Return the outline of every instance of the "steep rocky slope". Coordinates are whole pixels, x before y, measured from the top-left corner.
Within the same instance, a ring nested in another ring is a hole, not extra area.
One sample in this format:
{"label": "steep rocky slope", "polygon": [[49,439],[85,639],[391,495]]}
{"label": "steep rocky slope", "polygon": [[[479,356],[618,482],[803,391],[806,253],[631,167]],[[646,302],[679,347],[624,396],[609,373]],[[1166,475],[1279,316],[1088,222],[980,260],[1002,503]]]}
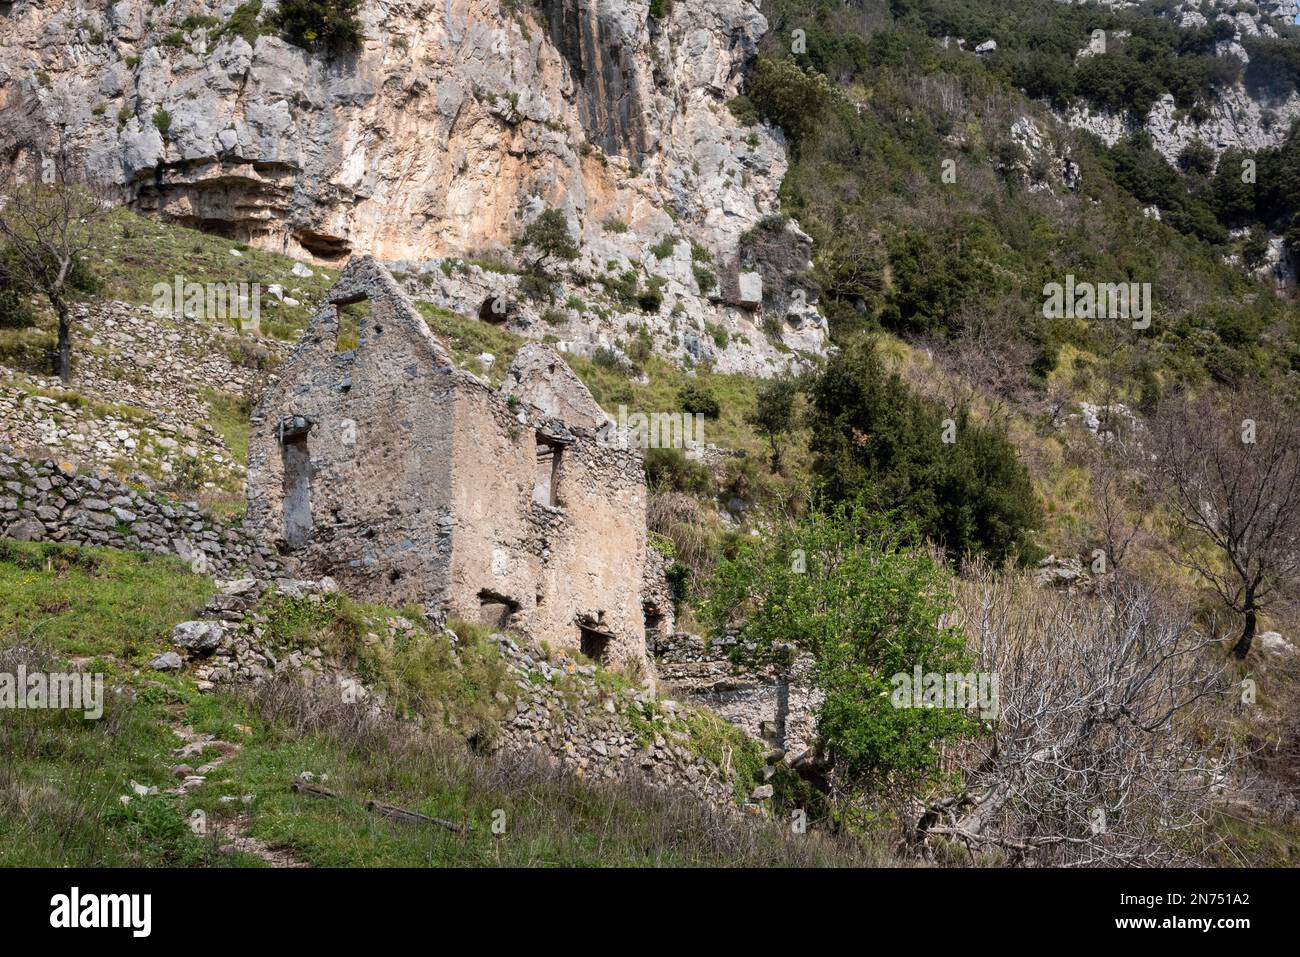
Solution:
{"label": "steep rocky slope", "polygon": [[[362,5],[366,41],[358,52],[331,58],[299,49],[272,35],[247,39],[224,31],[238,3],[170,0],[163,5],[125,1],[98,11],[76,3],[14,3],[0,21],[6,119],[22,108],[47,129],[65,125],[87,166],[135,205],[261,245],[333,259],[358,249],[387,259],[426,258],[511,241],[530,202],[559,206],[581,227],[618,215],[647,236],[669,231],[668,207],[715,250],[734,252],[739,235],[771,207],[785,164],[779,135],[742,133],[719,104],[737,91],[743,68],[766,24],[750,0],[677,6],[663,23],[648,17],[648,0],[623,0],[595,5],[549,0],[539,10],[498,0],[422,0]],[[153,121],[159,109],[171,116],[165,131]]]}
{"label": "steep rocky slope", "polygon": [[[776,195],[787,165],[781,133],[770,127],[741,128],[724,104],[736,94],[767,23],[752,0],[673,5],[665,17],[652,16],[649,0],[548,0],[534,6],[512,0],[418,0],[361,4],[365,41],[358,50],[332,56],[301,50],[263,26],[275,0],[260,7],[231,0],[125,1],[97,10],[75,2],[19,2],[0,6],[0,110],[13,142],[31,140],[48,150],[60,143],[116,198],[141,211],[302,258],[338,263],[355,251],[421,265],[437,276],[444,257],[504,250],[544,208],[560,209],[583,250],[573,272],[584,280],[624,278],[662,290],[664,312],[681,318],[691,332],[651,328],[652,345],[664,354],[760,374],[785,365],[796,351],[821,353],[825,326],[805,296],[765,297],[777,324],[766,337],[754,313],[764,298],[738,259],[743,234],[779,208]],[[591,335],[591,317],[576,313],[575,348],[589,354],[639,330],[638,308],[611,301],[609,335]],[[435,302],[486,301],[480,284],[452,283]],[[707,321],[740,335],[729,350],[703,335]],[[541,309],[511,310],[536,327]],[[791,226],[791,244],[805,245]]]}
{"label": "steep rocky slope", "polygon": [[[1177,107],[1173,95],[1164,94],[1139,123],[1128,117],[1082,107],[1070,110],[1064,118],[1072,125],[1091,131],[1111,145],[1138,128],[1151,135],[1153,146],[1172,164],[1191,143],[1204,143],[1219,153],[1229,149],[1253,151],[1279,144],[1300,112],[1300,93],[1279,96],[1240,81],[1223,90],[1206,106],[1204,115],[1194,116]],[[1243,38],[1278,37],[1277,25],[1294,23],[1300,9],[1293,0],[1274,0],[1256,5],[1246,5],[1226,0],[1191,0],[1171,7],[1166,15],[1181,28],[1196,28],[1212,23],[1222,25],[1226,36],[1215,44],[1216,57],[1233,57],[1248,66],[1251,57],[1243,44]],[[1094,55],[1090,46],[1079,50],[1080,57]]]}

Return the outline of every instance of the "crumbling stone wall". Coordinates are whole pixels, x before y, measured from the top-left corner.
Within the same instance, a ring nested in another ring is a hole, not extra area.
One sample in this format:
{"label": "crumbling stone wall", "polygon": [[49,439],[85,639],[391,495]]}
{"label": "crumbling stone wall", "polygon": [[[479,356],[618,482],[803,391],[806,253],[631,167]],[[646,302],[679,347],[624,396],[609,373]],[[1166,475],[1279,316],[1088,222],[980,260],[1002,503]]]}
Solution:
{"label": "crumbling stone wall", "polygon": [[[646,552],[644,468],[638,451],[609,447],[599,439],[605,415],[558,355],[540,345],[525,346],[500,393],[457,367],[386,271],[367,256],[351,261],[255,413],[249,455],[249,520],[310,576],[332,575],[350,594],[424,606],[427,612],[509,627],[559,648],[583,648],[606,662],[646,663],[641,589]],[[337,351],[339,307],[363,300],[369,303],[356,349]]]}
{"label": "crumbling stone wall", "polygon": [[669,638],[674,632],[676,627],[675,608],[672,591],[667,576],[668,559],[654,547],[647,545],[642,590],[642,604],[645,617],[647,650],[652,653],[661,639]]}
{"label": "crumbling stone wall", "polygon": [[810,678],[811,660],[805,657],[796,661],[790,675],[782,677],[769,668],[755,669],[731,664],[729,657],[736,644],[734,636],[724,636],[712,642],[688,632],[678,631],[658,636],[651,649],[659,676],[665,688],[684,700],[711,708],[728,721],[793,757],[811,748],[815,741],[815,711],[821,699]]}
{"label": "crumbling stone wall", "polygon": [[[372,268],[349,268],[334,287],[252,417],[248,478],[248,522],[313,578],[331,574],[356,597],[375,595],[395,604],[446,601],[449,548],[449,499],[452,450],[450,425],[454,400],[450,358],[403,300],[386,272]],[[359,348],[337,352],[340,306],[369,299],[369,314],[359,329]],[[307,524],[299,543],[290,515]]]}
{"label": "crumbling stone wall", "polygon": [[26,459],[0,452],[0,534],[10,539],[108,547],[173,555],[191,563],[196,570],[228,578],[243,570],[270,574],[277,564],[274,550],[250,536],[242,526],[228,525],[203,514],[195,502],[182,502],[118,480],[106,468],[80,472],[71,464],[48,459]]}

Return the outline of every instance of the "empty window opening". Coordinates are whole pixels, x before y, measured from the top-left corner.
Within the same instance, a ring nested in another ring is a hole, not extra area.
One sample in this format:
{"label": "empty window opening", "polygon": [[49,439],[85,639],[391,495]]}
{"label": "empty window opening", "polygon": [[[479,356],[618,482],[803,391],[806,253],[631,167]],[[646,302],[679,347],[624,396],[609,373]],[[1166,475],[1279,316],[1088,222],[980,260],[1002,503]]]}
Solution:
{"label": "empty window opening", "polygon": [[582,626],[580,626],[580,652],[591,661],[601,665],[607,665],[609,648],[612,640],[612,635]]}
{"label": "empty window opening", "polygon": [[644,622],[645,630],[648,641],[652,636],[658,637],[663,625],[663,615],[653,608],[649,607],[645,609]]}
{"label": "empty window opening", "polygon": [[537,440],[536,453],[536,475],[533,502],[556,508],[558,501],[558,484],[560,463],[562,456],[562,446],[556,443],[552,443],[539,436]]}
{"label": "empty window opening", "polygon": [[665,637],[663,633],[664,617],[655,606],[651,605],[643,605],[644,617],[645,640],[647,649],[651,654],[658,655],[660,646]]}
{"label": "empty window opening", "polygon": [[367,299],[335,307],[337,311],[337,332],[335,340],[335,351],[340,353],[355,350],[359,346],[362,327],[365,320],[370,314],[370,303]]}
{"label": "empty window opening", "polygon": [[283,515],[286,541],[290,548],[298,548],[306,543],[312,532],[311,489],[311,463],[306,430],[284,434],[281,447],[283,459],[284,477]]}
{"label": "empty window opening", "polygon": [[484,626],[503,629],[509,626],[510,620],[513,615],[518,609],[518,603],[507,597],[484,589],[479,594],[480,603],[478,621]]}

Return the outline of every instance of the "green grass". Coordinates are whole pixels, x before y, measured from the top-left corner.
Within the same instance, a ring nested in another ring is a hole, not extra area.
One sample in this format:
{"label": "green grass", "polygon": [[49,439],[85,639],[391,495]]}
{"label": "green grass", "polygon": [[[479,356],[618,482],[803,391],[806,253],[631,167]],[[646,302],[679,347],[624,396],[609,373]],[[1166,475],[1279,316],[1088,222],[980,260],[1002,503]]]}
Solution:
{"label": "green grass", "polygon": [[[216,794],[254,794],[251,833],[270,844],[291,848],[294,855],[316,866],[775,866],[797,864],[866,864],[878,861],[872,854],[813,835],[789,836],[779,824],[722,819],[687,797],[625,784],[591,784],[528,760],[473,757],[447,740],[381,726],[358,730],[319,720],[316,730],[297,730],[302,715],[289,716],[295,707],[269,692],[244,708],[255,731],[242,752],[219,770],[194,803],[212,814],[222,813]],[[395,823],[365,810],[364,801],[372,799],[472,827],[460,834],[432,825]],[[339,795],[335,800],[296,794],[287,785],[306,770]]]}
{"label": "green grass", "polygon": [[[714,393],[720,403],[720,417],[705,421],[704,432],[706,442],[741,451],[761,459],[767,455],[767,442],[744,419],[754,410],[762,380],[698,370],[693,375],[661,358],[651,357],[641,365],[649,380],[643,384],[634,381],[620,370],[608,368],[590,359],[566,354],[564,359],[587,386],[603,409],[615,419],[622,404],[631,412],[681,412],[680,389],[693,383]],[[473,372],[483,373],[477,357],[485,351],[496,357],[488,379],[499,386],[518,349],[528,340],[500,328],[426,303],[416,303],[431,329],[448,347],[457,363]],[[806,443],[806,435],[797,431],[787,438],[791,452],[787,457],[792,464],[806,458],[798,452]]]}
{"label": "green grass", "polygon": [[764,766],[764,748],[757,740],[745,734],[716,714],[704,711],[688,712],[681,722],[687,732],[686,745],[688,749],[718,766],[735,770],[735,798],[743,803],[756,786],[762,783],[761,773]]}
{"label": "green grass", "polygon": [[[155,283],[171,284],[179,274],[186,282],[244,282],[261,284],[261,320],[264,333],[290,341],[295,341],[339,271],[312,266],[313,276],[304,278],[290,272],[296,260],[175,224],[157,222],[117,207],[97,227],[95,252],[89,256],[89,266],[103,283],[101,297],[146,305],[153,304]],[[265,291],[270,284],[281,284],[286,295],[299,301],[299,306],[287,306]]]}
{"label": "green grass", "polygon": [[[220,855],[215,840],[194,835],[187,823],[187,810],[166,795],[136,796],[124,807],[119,798],[130,793],[129,781],[162,788],[174,783],[168,772],[172,750],[180,743],[168,726],[168,693],[132,696],[112,689],[116,680],[130,680],[121,674],[105,682],[105,713],[101,721],[86,721],[78,711],[13,711],[0,724],[0,750],[7,758],[0,766],[0,866],[112,866],[205,866],[259,863],[240,855]],[[30,669],[35,662],[26,654],[23,659]]]}
{"label": "green grass", "polygon": [[0,635],[56,642],[60,654],[82,656],[110,655],[129,662],[143,663],[167,648],[171,626],[194,615],[215,591],[210,579],[190,573],[188,566],[175,558],[101,549],[0,540]]}
{"label": "green grass", "polygon": [[[489,758],[467,746],[484,703],[504,687],[499,663],[481,628],[454,622],[460,641],[456,651],[415,629],[395,628],[410,640],[366,641],[374,628],[383,637],[398,611],[331,596],[319,602],[271,596],[264,603],[269,640],[287,645],[329,647],[374,668],[376,681],[389,695],[437,703],[442,720],[427,720],[437,709],[410,708],[420,722],[380,717],[289,680],[265,683],[250,692],[199,693],[188,675],[163,675],[135,667],[141,657],[160,650],[170,629],[207,596],[212,586],[172,560],[62,546],[5,543],[0,555],[0,668],[54,669],[64,655],[105,654],[93,667],[107,673],[104,718],[94,722],[68,711],[13,711],[0,727],[0,866],[264,866],[255,855],[221,852],[217,838],[197,836],[187,826],[192,811],[203,810],[213,824],[247,812],[249,834],[314,866],[797,866],[881,863],[884,853],[815,834],[793,836],[782,824],[720,815],[686,795],[627,783],[592,783],[525,756]],[[187,795],[138,797],[123,805],[131,780],[165,789],[176,782],[169,773],[181,723],[241,747]],[[464,833],[391,821],[365,809],[367,799],[474,826]],[[695,746],[711,757],[739,732],[708,723]],[[336,800],[296,794],[289,785],[306,770],[338,794]]]}
{"label": "green grass", "polygon": [[[464,317],[443,308],[424,302],[415,302],[431,330],[450,350],[457,364],[479,375],[485,375],[493,385],[499,386],[517,352],[527,340],[504,329],[475,319]],[[478,358],[481,353],[489,353],[496,357],[491,369],[485,372]]]}
{"label": "green grass", "polygon": [[203,396],[209,410],[209,420],[212,427],[221,435],[232,458],[242,465],[247,466],[250,427],[249,418],[251,412],[250,403],[245,398],[212,389],[204,390]]}
{"label": "green grass", "polygon": [[456,649],[444,634],[425,629],[420,609],[407,609],[399,613],[409,627],[395,625],[399,612],[385,606],[355,602],[339,593],[321,597],[288,598],[272,594],[263,600],[263,610],[267,617],[266,642],[283,649],[320,648],[325,654],[348,663],[366,684],[379,690],[392,712],[420,719],[427,719],[490,740],[503,714],[502,705],[512,703],[515,690],[496,649],[484,634],[466,632]]}
{"label": "green grass", "polygon": [[1295,867],[1300,861],[1300,826],[1269,824],[1248,820],[1223,811],[1211,817],[1210,827],[1225,842],[1214,849],[1213,864],[1222,867],[1244,866],[1255,867]]}
{"label": "green grass", "polygon": [[154,420],[150,413],[139,407],[102,401],[85,395],[77,391],[60,388],[43,388],[35,386],[29,382],[17,380],[11,377],[0,378],[0,386],[12,390],[14,397],[19,400],[35,395],[52,398],[73,408],[87,411],[99,418],[115,417],[139,425],[150,425]]}

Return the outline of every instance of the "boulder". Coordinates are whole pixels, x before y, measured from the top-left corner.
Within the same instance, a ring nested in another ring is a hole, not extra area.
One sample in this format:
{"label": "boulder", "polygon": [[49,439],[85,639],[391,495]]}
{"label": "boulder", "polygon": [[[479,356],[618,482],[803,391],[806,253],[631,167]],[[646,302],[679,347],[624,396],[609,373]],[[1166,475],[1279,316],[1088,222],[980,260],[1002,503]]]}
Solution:
{"label": "boulder", "polygon": [[224,631],[220,621],[186,621],[174,627],[172,634],[172,642],[192,654],[207,654],[215,650],[220,644]]}
{"label": "boulder", "polygon": [[1275,631],[1266,631],[1258,634],[1255,640],[1259,648],[1270,653],[1281,654],[1292,654],[1296,652],[1296,647]]}
{"label": "boulder", "polygon": [[745,308],[754,309],[761,305],[763,300],[763,284],[762,275],[757,272],[743,272],[738,275],[737,290],[737,304]]}
{"label": "boulder", "polygon": [[20,541],[41,541],[45,536],[45,530],[41,522],[34,519],[24,519],[10,524],[5,533],[5,537]]}
{"label": "boulder", "polygon": [[182,661],[178,653],[174,651],[168,651],[158,656],[149,662],[149,666],[155,670],[164,671],[173,671],[180,670],[182,666]]}

